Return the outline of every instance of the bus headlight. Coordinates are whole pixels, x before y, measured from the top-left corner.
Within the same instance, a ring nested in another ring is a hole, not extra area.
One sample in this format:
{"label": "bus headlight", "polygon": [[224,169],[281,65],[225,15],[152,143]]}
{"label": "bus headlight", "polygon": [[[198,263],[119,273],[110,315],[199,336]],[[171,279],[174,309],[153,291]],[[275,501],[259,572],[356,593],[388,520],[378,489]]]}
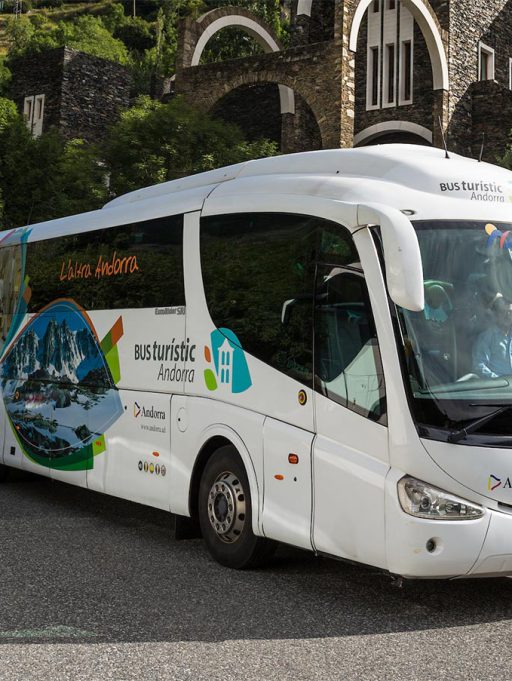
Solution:
{"label": "bus headlight", "polygon": [[407,476],[398,481],[398,495],[402,509],[407,513],[416,517],[434,520],[456,520],[477,519],[484,515],[484,508],[414,478]]}

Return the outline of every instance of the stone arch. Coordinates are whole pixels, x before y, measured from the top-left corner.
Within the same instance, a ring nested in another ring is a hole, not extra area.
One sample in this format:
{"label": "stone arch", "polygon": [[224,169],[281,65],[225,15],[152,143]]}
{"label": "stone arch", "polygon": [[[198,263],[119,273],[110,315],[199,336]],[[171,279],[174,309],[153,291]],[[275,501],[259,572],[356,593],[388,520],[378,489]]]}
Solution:
{"label": "stone arch", "polygon": [[[212,10],[199,17],[194,23],[196,31],[196,39],[187,61],[183,67],[199,65],[201,57],[208,42],[216,33],[225,28],[232,27],[238,27],[254,38],[266,53],[281,51],[282,47],[274,31],[268,24],[248,10],[238,7],[227,6]],[[295,103],[293,90],[279,83],[279,90],[281,109],[282,114],[295,114]]]}
{"label": "stone arch", "polygon": [[396,133],[406,133],[421,138],[431,145],[433,142],[433,136],[432,131],[421,125],[407,121],[388,121],[372,125],[361,131],[354,136],[354,146],[365,145],[385,135]]}
{"label": "stone arch", "polygon": [[[278,85],[280,90],[284,88],[291,91],[295,102],[295,92],[299,95],[311,111],[318,127],[323,149],[334,146],[332,140],[332,127],[328,118],[318,102],[310,97],[311,91],[297,82],[292,76],[280,71],[266,70],[262,72],[253,72],[249,71],[239,72],[228,81],[223,81],[222,89],[213,89],[203,100],[204,108],[209,111],[213,108],[220,98],[232,91],[244,85],[270,83]],[[281,110],[282,114],[292,114],[296,110],[292,111]]]}
{"label": "stone arch", "polygon": [[[437,18],[428,4],[422,0],[407,0],[406,4],[423,34],[429,52],[433,74],[433,90],[449,90],[449,78],[448,63],[441,35],[441,29]],[[361,24],[365,13],[373,0],[360,0],[352,18],[349,37],[349,49],[355,53],[357,49],[357,40]]]}
{"label": "stone arch", "polygon": [[298,92],[294,92],[295,114],[281,113],[279,84],[264,81],[256,83],[241,85],[226,92],[220,92],[217,100],[209,111],[212,116],[237,125],[243,130],[248,141],[254,141],[263,138],[276,142],[283,153],[317,150],[323,148],[319,125],[311,108]]}
{"label": "stone arch", "polygon": [[190,59],[190,63],[184,66],[194,66],[198,65],[207,43],[218,31],[228,27],[237,27],[242,29],[257,41],[266,52],[279,52],[282,48],[272,28],[257,16],[248,11],[238,7],[222,7],[206,13],[195,21],[199,31],[199,35]]}

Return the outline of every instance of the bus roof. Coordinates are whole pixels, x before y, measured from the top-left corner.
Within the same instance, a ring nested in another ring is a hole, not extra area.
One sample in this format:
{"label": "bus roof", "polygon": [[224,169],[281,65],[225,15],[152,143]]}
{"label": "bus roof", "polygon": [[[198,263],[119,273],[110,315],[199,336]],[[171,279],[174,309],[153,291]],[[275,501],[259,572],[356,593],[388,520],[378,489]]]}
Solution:
{"label": "bus roof", "polygon": [[443,149],[417,145],[391,144],[354,149],[334,149],[285,155],[250,161],[182,178],[132,192],[117,198],[106,204],[104,208],[110,208],[184,191],[206,187],[211,191],[212,186],[242,178],[272,176],[293,176],[304,175],[310,177],[364,178],[394,183],[408,189],[452,198],[507,203],[512,202],[512,173],[505,169],[449,152],[448,159]]}

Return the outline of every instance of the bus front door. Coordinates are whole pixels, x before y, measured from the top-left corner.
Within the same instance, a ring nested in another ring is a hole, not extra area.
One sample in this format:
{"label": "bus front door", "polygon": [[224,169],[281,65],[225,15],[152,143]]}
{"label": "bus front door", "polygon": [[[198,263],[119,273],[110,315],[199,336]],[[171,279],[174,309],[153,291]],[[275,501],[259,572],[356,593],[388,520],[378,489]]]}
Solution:
{"label": "bus front door", "polygon": [[387,438],[384,381],[377,338],[364,276],[354,268],[319,266],[317,276],[317,294],[315,304],[315,414],[317,435],[314,442],[313,455],[314,506],[313,537],[316,550],[364,563],[384,566],[384,483],[387,470]]}

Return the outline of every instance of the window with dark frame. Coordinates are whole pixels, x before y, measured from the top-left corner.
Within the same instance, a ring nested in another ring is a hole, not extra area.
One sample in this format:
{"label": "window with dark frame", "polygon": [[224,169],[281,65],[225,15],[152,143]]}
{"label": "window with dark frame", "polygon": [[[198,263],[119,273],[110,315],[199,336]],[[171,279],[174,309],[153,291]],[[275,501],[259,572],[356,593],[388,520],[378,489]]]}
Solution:
{"label": "window with dark frame", "polygon": [[370,66],[371,82],[370,86],[371,98],[371,106],[378,106],[379,102],[379,96],[378,98],[379,90],[379,47],[370,47]]}
{"label": "window with dark frame", "polygon": [[395,44],[389,44],[386,46],[387,70],[387,103],[390,104],[394,103],[395,99]]}
{"label": "window with dark frame", "polygon": [[183,215],[178,215],[33,242],[28,244],[26,268],[32,292],[28,312],[37,312],[58,298],[71,298],[85,310],[147,308],[185,306],[183,264]]}
{"label": "window with dark frame", "polygon": [[402,45],[403,90],[402,97],[403,101],[410,101],[412,98],[412,75],[411,71],[412,67],[412,45],[411,41],[404,41]]}

